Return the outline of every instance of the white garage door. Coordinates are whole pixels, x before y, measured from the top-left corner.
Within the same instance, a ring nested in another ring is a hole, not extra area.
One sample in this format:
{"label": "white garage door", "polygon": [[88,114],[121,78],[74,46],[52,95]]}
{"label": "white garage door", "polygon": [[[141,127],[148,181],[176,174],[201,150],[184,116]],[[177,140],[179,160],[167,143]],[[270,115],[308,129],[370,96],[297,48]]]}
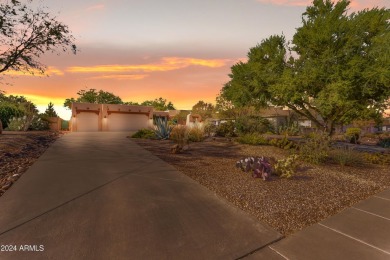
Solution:
{"label": "white garage door", "polygon": [[96,113],[88,112],[82,112],[78,114],[76,118],[77,126],[77,131],[81,132],[85,132],[98,131],[98,116]]}
{"label": "white garage door", "polygon": [[148,127],[148,124],[149,120],[148,116],[141,114],[127,114],[113,113],[108,116],[107,121],[108,131],[136,131]]}

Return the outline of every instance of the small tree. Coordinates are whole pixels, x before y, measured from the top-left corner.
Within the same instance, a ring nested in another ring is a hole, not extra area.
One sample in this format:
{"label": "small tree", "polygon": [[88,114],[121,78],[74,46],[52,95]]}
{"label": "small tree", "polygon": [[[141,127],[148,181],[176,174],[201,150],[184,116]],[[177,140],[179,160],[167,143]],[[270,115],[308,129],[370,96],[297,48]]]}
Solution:
{"label": "small tree", "polygon": [[58,117],[58,116],[54,108],[54,105],[51,101],[48,105],[47,109],[46,109],[44,114],[48,117]]}
{"label": "small tree", "polygon": [[[1,74],[9,70],[20,71],[33,74],[37,71],[43,74],[46,68],[39,60],[41,55],[47,52],[67,51],[69,48],[75,55],[77,48],[74,42],[74,38],[70,32],[68,26],[56,20],[57,18],[49,14],[44,7],[35,10],[17,0],[13,0],[0,3],[0,79]],[[0,134],[3,125],[0,118]]]}
{"label": "small tree", "polygon": [[192,114],[198,114],[201,116],[202,120],[205,120],[213,117],[214,107],[214,105],[210,103],[207,103],[201,100],[202,101],[197,102],[192,108]]}

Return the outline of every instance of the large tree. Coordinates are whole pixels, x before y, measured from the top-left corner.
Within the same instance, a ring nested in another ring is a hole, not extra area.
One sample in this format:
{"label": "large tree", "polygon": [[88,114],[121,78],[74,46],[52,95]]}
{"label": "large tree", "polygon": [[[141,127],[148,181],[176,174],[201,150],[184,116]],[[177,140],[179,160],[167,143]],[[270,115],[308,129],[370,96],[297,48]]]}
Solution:
{"label": "large tree", "polygon": [[357,13],[347,14],[347,8],[350,2],[346,0],[342,0],[336,3],[329,0],[314,0],[312,5],[308,7],[302,17],[302,26],[298,28],[290,45],[286,42],[284,36],[272,36],[248,51],[248,62],[240,62],[232,67],[231,79],[222,90],[222,95],[233,102],[234,106],[253,105],[265,106],[269,105],[286,106],[297,113],[311,120],[320,128],[331,134],[335,125],[348,123],[352,120],[361,116],[381,114],[390,96],[390,9],[366,9]]}
{"label": "large tree", "polygon": [[[40,56],[47,52],[57,52],[70,50],[76,54],[77,47],[74,43],[74,39],[67,25],[59,21],[47,11],[47,8],[43,7],[36,9],[31,8],[28,4],[33,1],[27,1],[27,4],[17,0],[11,0],[0,2],[0,80],[2,73],[9,71],[19,71],[33,74],[37,72],[44,74],[46,67],[40,61]],[[3,125],[0,118],[0,134]]]}
{"label": "large tree", "polygon": [[78,98],[76,99],[72,97],[65,100],[64,105],[64,107],[71,108],[71,103],[74,102],[96,103],[99,104],[123,104],[123,103],[120,97],[113,94],[113,93],[102,90],[97,91],[96,89],[91,89],[87,90],[81,90],[77,92]]}

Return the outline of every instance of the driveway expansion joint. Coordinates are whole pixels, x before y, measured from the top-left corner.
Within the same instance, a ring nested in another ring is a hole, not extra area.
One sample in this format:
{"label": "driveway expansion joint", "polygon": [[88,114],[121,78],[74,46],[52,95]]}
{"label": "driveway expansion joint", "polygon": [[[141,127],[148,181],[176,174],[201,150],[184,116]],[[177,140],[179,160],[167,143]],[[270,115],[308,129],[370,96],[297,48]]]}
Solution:
{"label": "driveway expansion joint", "polygon": [[386,254],[390,255],[390,252],[387,251],[370,244],[359,239],[344,233],[336,229],[332,228],[320,223],[317,224],[319,225],[326,228],[331,230],[342,235],[359,242],[373,248],[382,252]]}
{"label": "driveway expansion joint", "polygon": [[371,212],[361,209],[354,207],[350,207],[352,208],[359,211],[372,215],[377,217],[382,218],[386,220],[389,220],[390,222],[390,218],[385,217]]}
{"label": "driveway expansion joint", "polygon": [[282,236],[278,238],[260,247],[255,249],[244,255],[235,259],[236,260],[244,259],[245,258],[261,250],[262,249],[263,249],[275,243],[276,243],[285,238],[285,236]]}
{"label": "driveway expansion joint", "polygon": [[67,204],[85,196],[106,186],[120,179],[129,175],[131,175],[131,173],[125,173],[107,182],[92,189],[81,194],[54,207],[48,210],[47,210],[40,214],[25,221],[0,233],[0,237],[1,236],[8,232],[18,228],[34,220],[51,212]]}

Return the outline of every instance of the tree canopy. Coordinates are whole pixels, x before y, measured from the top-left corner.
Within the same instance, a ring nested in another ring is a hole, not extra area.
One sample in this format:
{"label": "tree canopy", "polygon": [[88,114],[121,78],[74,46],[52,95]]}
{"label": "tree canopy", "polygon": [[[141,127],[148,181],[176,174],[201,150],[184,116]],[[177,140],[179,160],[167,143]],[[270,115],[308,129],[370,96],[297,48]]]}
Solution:
{"label": "tree canopy", "polygon": [[74,38],[71,34],[68,26],[58,21],[56,17],[47,12],[45,7],[41,7],[36,10],[16,0],[12,0],[0,4],[0,73],[10,70],[28,72],[32,73],[37,72],[44,73],[45,67],[39,60],[40,56],[46,52],[65,51],[69,49],[76,54],[77,47],[74,43]]}
{"label": "tree canopy", "polygon": [[210,103],[207,103],[201,100],[200,99],[192,108],[192,113],[195,114],[199,114],[203,120],[214,117],[213,116],[214,108],[214,105]]}
{"label": "tree canopy", "polygon": [[284,35],[274,35],[264,40],[256,46],[250,49],[247,62],[240,62],[231,67],[230,81],[226,83],[221,92],[222,97],[232,102],[234,106],[245,106],[249,105],[264,106],[286,106],[300,115],[312,120],[318,127],[331,133],[334,125],[349,123],[353,119],[368,115],[373,116],[381,114],[390,96],[390,10],[383,8],[366,9],[355,13],[347,14],[347,8],[350,2],[346,0],[342,0],[336,3],[329,0],[314,0],[302,16],[302,26],[298,28],[291,43],[286,42]]}
{"label": "tree canopy", "polygon": [[171,110],[175,110],[175,108],[173,104],[169,101],[167,104],[167,100],[160,97],[160,98],[152,100],[147,100],[141,103],[141,105],[146,106],[152,106],[155,110],[160,111]]}
{"label": "tree canopy", "polygon": [[76,99],[72,97],[65,100],[64,105],[66,107],[71,108],[71,103],[74,102],[96,103],[99,104],[123,104],[123,103],[120,97],[113,94],[113,93],[102,90],[97,91],[96,89],[91,89],[87,90],[81,90],[77,92],[78,98]]}

